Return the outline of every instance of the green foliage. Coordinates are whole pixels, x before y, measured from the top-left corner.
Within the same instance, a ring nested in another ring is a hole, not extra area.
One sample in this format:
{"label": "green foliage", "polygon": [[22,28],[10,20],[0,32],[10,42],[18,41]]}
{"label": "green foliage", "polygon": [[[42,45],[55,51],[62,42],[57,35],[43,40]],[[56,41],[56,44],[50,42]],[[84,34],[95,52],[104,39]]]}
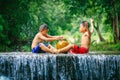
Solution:
{"label": "green foliage", "polygon": [[21,47],[21,51],[25,52],[30,51],[31,51],[30,45],[25,45]]}
{"label": "green foliage", "polygon": [[120,43],[120,42],[116,44],[112,43],[104,42],[99,43],[91,44],[90,49],[92,51],[120,51],[120,45],[119,47]]}
{"label": "green foliage", "polygon": [[6,44],[0,43],[0,51],[3,51],[1,52],[6,51],[7,52],[8,51],[12,51],[11,47],[7,46]]}
{"label": "green foliage", "polygon": [[2,16],[1,14],[0,16],[0,41],[1,43],[0,44],[2,45],[3,44],[3,47],[2,46],[1,46],[0,51],[1,50],[5,49],[3,48],[4,47],[7,47],[11,42],[8,37],[8,32],[7,34],[8,26],[5,21],[3,17]]}
{"label": "green foliage", "polygon": [[[94,18],[95,22],[95,24],[98,23],[102,36],[105,38],[106,42],[104,43],[99,43],[98,38],[97,32],[95,31],[92,36],[92,42],[95,43],[91,45],[91,50],[120,50],[119,43],[117,44],[112,44],[110,43],[114,41],[113,31],[111,25],[110,17],[113,17],[114,15],[113,7],[114,7],[113,3],[116,3],[115,9],[118,14],[120,14],[120,9],[119,11],[120,6],[119,4],[119,0],[72,0],[62,0],[64,1],[58,0],[11,0],[0,0],[0,47],[0,51],[31,51],[31,47],[30,46],[33,38],[38,31],[41,24],[46,23],[50,27],[49,34],[52,35],[62,35],[66,37],[70,43],[72,43],[80,45],[81,35],[80,31],[79,33],[79,28],[80,22],[84,20],[89,21],[90,18]],[[50,43],[55,46],[56,46],[57,41]],[[112,14],[111,16],[108,14]],[[118,19],[120,17],[119,15]],[[109,43],[108,45],[106,44]]]}

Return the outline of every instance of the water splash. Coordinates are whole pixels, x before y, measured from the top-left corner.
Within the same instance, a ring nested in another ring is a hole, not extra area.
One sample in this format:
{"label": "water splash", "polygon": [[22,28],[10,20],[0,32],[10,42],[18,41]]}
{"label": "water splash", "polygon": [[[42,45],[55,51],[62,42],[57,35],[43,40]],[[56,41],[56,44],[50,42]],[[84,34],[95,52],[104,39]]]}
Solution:
{"label": "water splash", "polygon": [[0,75],[2,76],[6,76],[6,79],[3,79],[1,76],[0,79],[1,80],[1,78],[4,80],[120,80],[120,55],[81,55],[63,54],[57,54],[59,55],[51,54],[26,54],[22,53],[22,54],[13,53],[11,54],[0,54]]}
{"label": "water splash", "polygon": [[5,76],[0,76],[0,80],[11,80]]}

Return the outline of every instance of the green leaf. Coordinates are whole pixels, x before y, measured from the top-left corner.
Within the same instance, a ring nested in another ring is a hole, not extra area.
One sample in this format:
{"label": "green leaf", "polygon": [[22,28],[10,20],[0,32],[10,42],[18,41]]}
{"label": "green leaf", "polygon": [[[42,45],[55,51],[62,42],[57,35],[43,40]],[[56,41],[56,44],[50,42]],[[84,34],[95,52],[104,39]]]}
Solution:
{"label": "green leaf", "polygon": [[3,30],[3,26],[1,24],[0,26],[0,32],[4,31]]}

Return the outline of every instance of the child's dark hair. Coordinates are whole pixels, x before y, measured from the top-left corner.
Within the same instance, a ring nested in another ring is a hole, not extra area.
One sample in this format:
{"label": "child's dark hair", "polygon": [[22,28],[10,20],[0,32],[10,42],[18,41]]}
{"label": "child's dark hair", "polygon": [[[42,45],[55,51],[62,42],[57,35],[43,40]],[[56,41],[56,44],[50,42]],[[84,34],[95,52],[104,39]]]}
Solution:
{"label": "child's dark hair", "polygon": [[40,31],[42,31],[50,28],[48,26],[47,24],[42,24],[39,28]]}
{"label": "child's dark hair", "polygon": [[86,26],[86,22],[88,23],[88,29],[90,27],[90,23],[88,21],[83,21],[80,23],[84,26]]}

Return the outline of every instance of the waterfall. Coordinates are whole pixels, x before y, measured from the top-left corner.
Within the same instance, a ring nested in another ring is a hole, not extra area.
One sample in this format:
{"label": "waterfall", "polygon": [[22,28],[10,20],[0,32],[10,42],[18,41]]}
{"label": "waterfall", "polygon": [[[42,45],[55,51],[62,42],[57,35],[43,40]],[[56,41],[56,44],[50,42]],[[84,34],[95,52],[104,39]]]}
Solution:
{"label": "waterfall", "polygon": [[83,55],[77,54],[79,55],[65,54],[41,54],[23,53],[10,53],[2,54],[1,52],[0,57],[0,80],[120,80],[120,55],[92,55],[86,54],[88,55]]}

